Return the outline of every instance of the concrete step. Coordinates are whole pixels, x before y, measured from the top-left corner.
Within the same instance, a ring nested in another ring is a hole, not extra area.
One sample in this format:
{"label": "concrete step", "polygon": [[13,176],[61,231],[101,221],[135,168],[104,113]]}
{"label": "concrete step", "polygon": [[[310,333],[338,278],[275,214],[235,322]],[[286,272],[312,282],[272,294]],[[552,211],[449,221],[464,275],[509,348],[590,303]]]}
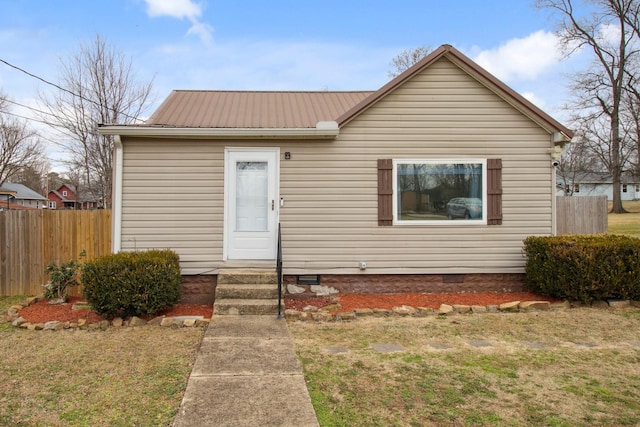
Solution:
{"label": "concrete step", "polygon": [[217,284],[215,292],[215,299],[230,299],[234,298],[241,299],[277,299],[278,295],[278,290],[277,285],[269,284]]}
{"label": "concrete step", "polygon": [[[278,303],[277,299],[216,299],[214,306],[214,315],[277,315]],[[284,311],[284,303],[282,308]]]}
{"label": "concrete step", "polygon": [[277,273],[273,270],[240,270],[230,269],[220,271],[217,278],[217,284],[277,284]]}

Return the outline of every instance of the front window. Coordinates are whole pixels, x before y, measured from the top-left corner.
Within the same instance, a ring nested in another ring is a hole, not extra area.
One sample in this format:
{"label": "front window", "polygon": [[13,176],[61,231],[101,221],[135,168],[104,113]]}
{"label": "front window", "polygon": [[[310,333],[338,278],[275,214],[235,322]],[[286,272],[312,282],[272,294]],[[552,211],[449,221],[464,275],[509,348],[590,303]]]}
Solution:
{"label": "front window", "polygon": [[441,223],[471,224],[486,223],[486,159],[457,159],[455,160],[394,160],[394,196],[393,203],[394,223],[403,224],[426,224]]}
{"label": "front window", "polygon": [[627,184],[622,184],[622,191],[623,193],[627,193]]}

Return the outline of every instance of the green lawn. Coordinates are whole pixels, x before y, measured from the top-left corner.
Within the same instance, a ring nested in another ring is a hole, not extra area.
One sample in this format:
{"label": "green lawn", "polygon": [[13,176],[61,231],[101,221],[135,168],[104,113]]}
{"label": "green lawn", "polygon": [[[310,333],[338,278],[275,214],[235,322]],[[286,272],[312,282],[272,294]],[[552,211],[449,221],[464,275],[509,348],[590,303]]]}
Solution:
{"label": "green lawn", "polygon": [[640,201],[623,201],[623,206],[629,213],[621,214],[608,214],[608,230],[610,234],[621,234],[630,236],[640,238]]}
{"label": "green lawn", "polygon": [[[615,309],[577,308],[562,311],[531,313],[457,315],[449,317],[433,316],[422,318],[367,318],[342,323],[295,322],[290,324],[311,397],[321,426],[611,426],[638,425],[640,412],[640,308]],[[377,344],[392,344],[403,350],[386,354],[375,349]]]}
{"label": "green lawn", "polygon": [[110,328],[105,331],[91,330],[31,331],[15,328],[3,319],[7,308],[21,301],[22,297],[0,297],[0,358],[2,365],[0,372],[0,426],[170,426],[179,407],[203,332],[203,328],[162,328],[158,327]]}

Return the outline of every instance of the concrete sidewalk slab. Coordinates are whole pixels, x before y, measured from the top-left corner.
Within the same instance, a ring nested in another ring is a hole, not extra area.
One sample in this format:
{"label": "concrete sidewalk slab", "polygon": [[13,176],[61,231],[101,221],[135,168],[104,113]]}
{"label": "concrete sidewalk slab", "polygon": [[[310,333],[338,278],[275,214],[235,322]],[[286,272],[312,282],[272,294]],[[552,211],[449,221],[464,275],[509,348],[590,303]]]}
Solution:
{"label": "concrete sidewalk slab", "polygon": [[192,371],[180,409],[174,421],[174,427],[219,426],[318,426],[317,420],[286,322],[273,316],[214,316],[206,331]]}

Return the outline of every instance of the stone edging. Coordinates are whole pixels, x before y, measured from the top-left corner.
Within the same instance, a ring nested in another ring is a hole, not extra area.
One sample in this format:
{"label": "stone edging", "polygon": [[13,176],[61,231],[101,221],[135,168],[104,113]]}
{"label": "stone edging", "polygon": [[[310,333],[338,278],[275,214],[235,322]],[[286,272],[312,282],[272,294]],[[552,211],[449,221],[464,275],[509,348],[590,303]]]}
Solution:
{"label": "stone edging", "polygon": [[90,323],[85,319],[79,319],[78,322],[68,322],[52,321],[41,323],[30,323],[18,315],[20,310],[44,299],[44,296],[40,296],[27,298],[19,304],[11,306],[7,311],[5,320],[13,325],[13,326],[29,330],[60,330],[77,329],[104,330],[110,327],[134,327],[146,325],[177,328],[184,327],[204,327],[210,323],[210,319],[205,319],[201,316],[183,316],[173,317],[159,316],[147,321],[135,316],[128,319],[116,318],[111,321],[106,320],[102,320],[98,322]]}
{"label": "stone edging", "polygon": [[[564,310],[580,306],[581,304],[573,304],[568,301],[560,303],[551,303],[547,301],[514,301],[496,305],[489,305],[485,306],[477,305],[453,305],[443,304],[437,309],[421,307],[399,306],[392,309],[356,309],[351,312],[333,314],[330,310],[310,306],[306,307],[301,311],[290,309],[285,310],[284,315],[287,320],[298,321],[349,321],[367,317],[388,317],[392,316],[401,317],[424,317],[432,315],[445,316],[459,314],[505,313],[559,310]],[[605,308],[640,307],[640,301],[631,301],[609,300],[595,303],[590,306],[598,308]]]}

